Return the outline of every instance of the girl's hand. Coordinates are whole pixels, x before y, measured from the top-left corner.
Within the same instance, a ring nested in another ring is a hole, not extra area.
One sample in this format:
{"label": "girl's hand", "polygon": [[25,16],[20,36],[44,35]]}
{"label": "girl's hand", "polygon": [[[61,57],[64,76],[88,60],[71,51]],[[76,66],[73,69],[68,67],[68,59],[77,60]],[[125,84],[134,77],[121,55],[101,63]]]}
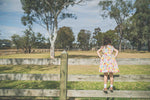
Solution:
{"label": "girl's hand", "polygon": [[102,45],[101,47],[97,52],[98,55],[101,59],[101,56],[99,52],[103,49]]}
{"label": "girl's hand", "polygon": [[116,53],[114,57],[116,58],[118,54],[118,50],[114,48],[114,50]]}

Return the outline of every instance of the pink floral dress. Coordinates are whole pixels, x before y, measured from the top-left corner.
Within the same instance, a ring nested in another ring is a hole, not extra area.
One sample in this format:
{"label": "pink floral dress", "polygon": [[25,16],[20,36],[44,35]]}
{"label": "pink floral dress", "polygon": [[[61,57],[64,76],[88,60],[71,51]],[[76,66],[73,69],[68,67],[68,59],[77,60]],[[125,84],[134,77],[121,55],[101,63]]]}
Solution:
{"label": "pink floral dress", "polygon": [[118,65],[114,56],[112,53],[113,53],[114,47],[110,45],[106,45],[108,46],[104,46],[102,50],[103,53],[101,58],[100,61],[99,72],[105,72],[103,73],[108,72],[115,72],[113,73],[119,72],[119,70]]}

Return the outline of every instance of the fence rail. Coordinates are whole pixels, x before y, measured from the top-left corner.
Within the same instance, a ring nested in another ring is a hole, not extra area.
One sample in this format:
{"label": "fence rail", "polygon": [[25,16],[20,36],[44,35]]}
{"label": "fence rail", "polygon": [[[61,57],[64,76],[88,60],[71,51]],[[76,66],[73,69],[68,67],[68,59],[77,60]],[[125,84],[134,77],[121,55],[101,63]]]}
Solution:
{"label": "fence rail", "polygon": [[[36,80],[51,81],[60,81],[60,74],[0,74],[0,80]],[[150,82],[150,75],[114,75],[114,78],[115,82]],[[105,76],[101,75],[68,75],[68,81],[94,81],[103,82],[103,77]],[[109,77],[108,78],[109,80]]]}
{"label": "fence rail", "polygon": [[[40,65],[58,65],[62,64],[59,62],[61,62],[60,58],[51,59],[45,58],[36,58],[38,59],[32,58],[34,59],[30,58],[32,59],[26,58],[18,58],[14,59],[0,59],[0,65],[21,65],[26,64],[31,65],[29,64]],[[119,65],[150,65],[150,58],[118,58],[117,61]],[[71,65],[99,65],[100,61],[100,59],[98,58],[69,58],[68,60],[68,64]]]}
{"label": "fence rail", "polygon": [[[125,98],[123,97],[128,98],[150,98],[150,91],[135,91],[119,90],[114,90],[114,92],[112,93],[108,91],[107,95],[106,93],[105,93],[101,90],[67,90],[67,96],[70,97],[116,97]],[[60,90],[56,90],[44,89],[0,89],[0,96],[44,96],[59,97],[60,95]]]}

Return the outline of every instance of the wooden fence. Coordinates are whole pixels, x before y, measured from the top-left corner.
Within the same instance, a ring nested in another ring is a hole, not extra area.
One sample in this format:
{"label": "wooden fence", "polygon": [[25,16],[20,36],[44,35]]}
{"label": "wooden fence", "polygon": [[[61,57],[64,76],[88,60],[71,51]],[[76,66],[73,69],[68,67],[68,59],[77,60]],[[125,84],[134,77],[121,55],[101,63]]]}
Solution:
{"label": "wooden fence", "polygon": [[[0,89],[0,96],[22,96],[45,96],[56,97],[60,97],[60,100],[67,100],[67,97],[112,97],[129,98],[150,98],[150,91],[140,91],[118,90],[114,90],[114,92],[112,93],[108,92],[107,94],[105,93],[101,90],[67,90],[66,85],[67,87],[67,81],[96,81],[103,82],[103,75],[68,75],[68,56],[66,52],[63,52],[61,56],[61,65],[60,74],[0,74],[0,80],[34,80],[53,81],[60,81],[60,90],[54,89]],[[145,82],[150,82],[150,75],[114,75],[114,78],[115,82],[140,82],[138,81]]]}
{"label": "wooden fence", "polygon": [[[52,59],[48,58],[13,58],[13,59],[11,58],[9,59],[0,59],[0,65],[32,65],[30,64],[39,65],[60,65],[61,63],[61,59],[59,58]],[[120,65],[150,65],[150,58],[120,58],[116,59],[119,66]],[[68,64],[71,65],[88,65],[86,64],[91,65],[98,65],[100,61],[100,59],[98,58],[69,58],[68,60]]]}

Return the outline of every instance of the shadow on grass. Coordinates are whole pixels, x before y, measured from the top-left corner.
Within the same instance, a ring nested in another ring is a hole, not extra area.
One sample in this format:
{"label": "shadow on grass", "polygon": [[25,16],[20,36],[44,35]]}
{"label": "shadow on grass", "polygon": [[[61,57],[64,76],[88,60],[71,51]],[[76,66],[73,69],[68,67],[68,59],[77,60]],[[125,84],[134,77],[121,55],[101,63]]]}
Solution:
{"label": "shadow on grass", "polygon": [[45,66],[39,65],[5,65],[7,66],[3,65],[5,66],[0,67],[0,73],[24,73],[35,72],[33,71],[37,72],[36,71],[44,72],[42,71],[55,70],[53,69],[57,70],[58,68],[58,71],[60,66],[58,65],[50,65],[52,66],[48,65],[43,65]]}
{"label": "shadow on grass", "polygon": [[[113,75],[113,78],[118,77],[120,77],[120,75]],[[99,75],[100,77],[104,77],[104,75]],[[109,74],[108,76],[108,80],[110,80]]]}
{"label": "shadow on grass", "polygon": [[20,89],[60,89],[60,83],[56,81],[12,81],[9,80],[5,81],[0,81],[1,86],[0,87],[2,89],[17,89],[15,88]]}
{"label": "shadow on grass", "polygon": [[4,73],[3,72],[8,70],[12,70],[14,68],[5,66],[4,67],[0,67],[0,73]]}

